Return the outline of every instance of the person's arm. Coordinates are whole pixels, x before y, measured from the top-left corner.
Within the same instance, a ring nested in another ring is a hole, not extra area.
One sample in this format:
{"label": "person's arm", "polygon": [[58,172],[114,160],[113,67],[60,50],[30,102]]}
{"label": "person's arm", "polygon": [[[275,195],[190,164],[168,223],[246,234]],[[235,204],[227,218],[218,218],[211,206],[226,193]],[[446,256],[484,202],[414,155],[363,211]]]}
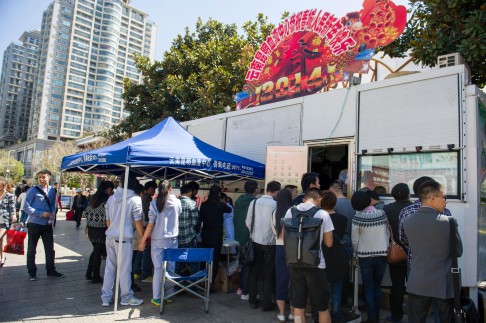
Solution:
{"label": "person's arm", "polygon": [[454,220],[456,219],[453,219],[455,223],[456,227],[456,245],[457,257],[461,257],[463,254],[463,247],[462,240],[459,233],[458,229],[458,225],[457,221]]}
{"label": "person's arm", "polygon": [[[139,236],[140,237],[144,236],[144,231],[143,224],[142,220],[136,220],[135,222],[134,220],[135,228]],[[140,250],[143,251],[143,250],[144,249]]]}
{"label": "person's arm", "polygon": [[143,251],[144,250],[146,245],[146,241],[148,237],[151,233],[153,229],[154,225],[153,223],[148,223],[144,233],[143,232],[142,238],[139,242],[139,246],[138,247],[139,251]]}
{"label": "person's arm", "polygon": [[400,212],[399,219],[399,239],[402,245],[406,251],[409,249],[409,243],[404,230],[403,221],[406,217],[407,215],[403,210]]}
{"label": "person's arm", "polygon": [[325,232],[323,238],[324,245],[329,248],[332,247],[333,243],[333,235],[332,231],[328,231],[330,232]]}
{"label": "person's arm", "polygon": [[351,236],[354,253],[355,255],[357,254],[359,241],[360,235],[360,227],[357,225],[353,223],[352,224],[352,229]]}
{"label": "person's arm", "polygon": [[10,218],[10,222],[11,224],[15,222],[16,217],[15,200],[15,195],[11,194],[8,199],[9,203],[8,208],[9,208]]}
{"label": "person's arm", "polygon": [[[254,201],[250,202],[247,212],[247,214],[246,218],[245,223],[248,229],[249,230],[251,231],[251,224],[253,212],[253,204],[256,203],[256,200],[252,200]],[[251,234],[251,232],[249,233]]]}

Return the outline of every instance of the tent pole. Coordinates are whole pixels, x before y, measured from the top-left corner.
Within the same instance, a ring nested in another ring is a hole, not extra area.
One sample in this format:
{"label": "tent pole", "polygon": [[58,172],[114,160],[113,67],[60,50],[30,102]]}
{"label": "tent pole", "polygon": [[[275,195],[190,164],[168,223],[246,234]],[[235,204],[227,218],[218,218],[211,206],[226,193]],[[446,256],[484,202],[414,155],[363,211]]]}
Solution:
{"label": "tent pole", "polygon": [[120,277],[120,266],[122,253],[124,224],[126,215],[126,211],[127,191],[129,173],[130,169],[129,165],[125,165],[125,171],[123,187],[123,193],[122,208],[119,231],[119,238],[117,258],[117,263],[116,276],[115,287],[114,310],[115,314],[117,312],[118,302],[119,287]]}

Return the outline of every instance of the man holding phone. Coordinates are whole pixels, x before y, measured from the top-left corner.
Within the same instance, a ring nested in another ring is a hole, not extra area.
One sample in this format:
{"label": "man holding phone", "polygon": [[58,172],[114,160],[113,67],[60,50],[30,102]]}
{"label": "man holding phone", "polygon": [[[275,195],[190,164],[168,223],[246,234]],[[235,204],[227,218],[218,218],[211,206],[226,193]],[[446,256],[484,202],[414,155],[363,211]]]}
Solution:
{"label": "man holding phone", "polygon": [[42,237],[45,252],[47,277],[64,278],[64,275],[56,270],[54,263],[55,254],[53,246],[53,227],[54,215],[56,207],[56,190],[49,185],[51,177],[51,172],[47,169],[37,172],[37,185],[29,189],[27,193],[24,206],[24,211],[29,215],[28,232],[27,265],[30,281],[37,281],[36,273],[37,269],[35,262],[36,248],[40,237]]}

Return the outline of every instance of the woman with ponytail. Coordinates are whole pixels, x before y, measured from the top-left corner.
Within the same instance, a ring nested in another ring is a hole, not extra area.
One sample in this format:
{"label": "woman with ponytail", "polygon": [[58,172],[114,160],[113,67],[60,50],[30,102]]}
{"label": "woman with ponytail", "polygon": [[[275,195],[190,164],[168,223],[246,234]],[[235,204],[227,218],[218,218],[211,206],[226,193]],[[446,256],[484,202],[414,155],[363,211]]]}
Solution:
{"label": "woman with ponytail", "polygon": [[[139,250],[142,251],[144,250],[147,238],[151,235],[151,255],[154,266],[153,285],[153,297],[150,302],[156,306],[160,306],[161,298],[161,285],[163,254],[163,249],[172,248],[178,248],[178,243],[177,239],[178,233],[178,220],[182,209],[180,200],[175,197],[171,192],[171,187],[169,181],[163,179],[158,186],[158,197],[150,203],[149,212],[149,222],[142,239],[139,244]],[[175,262],[169,262],[167,266],[168,271],[175,272]],[[167,292],[171,293],[172,289]]]}
{"label": "woman with ponytail", "polygon": [[[214,185],[209,189],[208,199],[201,204],[200,215],[200,219],[202,223],[202,229],[201,233],[202,243],[204,248],[214,248],[214,254],[212,280],[213,284],[214,284],[219,266],[219,258],[223,242],[224,213],[232,212],[231,208],[220,200],[221,187]],[[210,288],[214,291],[212,287]]]}

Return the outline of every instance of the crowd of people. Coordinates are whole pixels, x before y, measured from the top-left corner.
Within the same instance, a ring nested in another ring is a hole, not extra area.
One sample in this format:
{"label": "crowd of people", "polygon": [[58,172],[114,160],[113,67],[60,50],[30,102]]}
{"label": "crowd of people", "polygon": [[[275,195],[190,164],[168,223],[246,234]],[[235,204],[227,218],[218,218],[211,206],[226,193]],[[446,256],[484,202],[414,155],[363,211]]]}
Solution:
{"label": "crowd of people", "polygon": [[[448,221],[455,221],[446,207],[446,199],[441,184],[428,177],[420,177],[414,183],[413,190],[418,200],[411,203],[409,186],[401,182],[392,188],[391,194],[395,201],[385,206],[376,190],[362,189],[353,193],[350,200],[344,196],[342,180],[331,182],[328,190],[320,191],[319,174],[307,173],[302,176],[301,184],[303,191],[299,195],[297,186],[283,186],[275,181],[268,182],[262,196],[257,182],[249,179],[244,186],[245,193],[238,197],[233,205],[232,201],[217,184],[210,187],[207,199],[198,207],[196,200],[200,186],[195,181],[180,186],[180,197],[173,194],[171,183],[167,180],[151,181],[141,185],[135,176],[131,175],[126,179],[127,191],[125,206],[123,197],[125,178],[121,178],[118,188],[112,181],[103,181],[86,202],[79,196],[72,209],[82,209],[76,217],[76,226],[80,226],[82,213],[86,217],[87,235],[93,246],[85,278],[102,285],[102,306],[109,306],[113,301],[113,291],[116,269],[120,265],[120,305],[140,305],[144,301],[134,296],[139,287],[133,282],[137,279],[151,280],[153,293],[150,303],[160,306],[163,250],[167,248],[194,248],[200,246],[214,249],[214,269],[218,267],[224,237],[237,240],[242,247],[251,237],[253,243],[255,259],[252,265],[240,266],[237,294],[244,300],[248,300],[251,309],[260,308],[264,311],[278,311],[277,318],[281,323],[290,320],[305,322],[305,310],[309,301],[315,322],[344,322],[342,305],[348,300],[350,269],[353,264],[360,266],[367,322],[378,322],[382,300],[381,286],[387,263],[387,252],[391,236],[407,251],[407,260],[389,265],[392,286],[390,295],[391,313],[387,320],[393,322],[402,322],[404,294],[408,291],[408,313],[410,322],[424,322],[431,304],[436,318],[442,322],[451,321],[453,310],[452,277],[450,271],[451,259]],[[57,189],[48,185],[52,176],[47,169],[37,173],[37,184],[29,189],[26,185],[21,189],[18,197],[8,191],[5,180],[0,180],[0,235],[2,239],[12,222],[27,222],[28,231],[27,266],[30,281],[36,281],[35,252],[38,240],[42,238],[45,251],[47,276],[61,278],[65,276],[56,270],[54,262],[53,227],[58,206]],[[296,212],[311,212],[313,217],[321,220],[319,243],[321,247],[319,261],[314,267],[289,266],[285,251],[286,240],[282,220],[294,217]],[[201,266],[195,262],[189,265],[169,263],[167,270],[182,274],[185,269],[194,274]],[[463,254],[460,236],[457,241],[457,255]],[[101,273],[102,256],[106,256],[105,271]],[[0,247],[1,265],[6,261]],[[121,250],[121,263],[117,264],[118,251]],[[15,207],[16,201],[20,202],[18,216]],[[118,239],[123,229],[123,240]],[[211,278],[215,281],[217,269]]]}

